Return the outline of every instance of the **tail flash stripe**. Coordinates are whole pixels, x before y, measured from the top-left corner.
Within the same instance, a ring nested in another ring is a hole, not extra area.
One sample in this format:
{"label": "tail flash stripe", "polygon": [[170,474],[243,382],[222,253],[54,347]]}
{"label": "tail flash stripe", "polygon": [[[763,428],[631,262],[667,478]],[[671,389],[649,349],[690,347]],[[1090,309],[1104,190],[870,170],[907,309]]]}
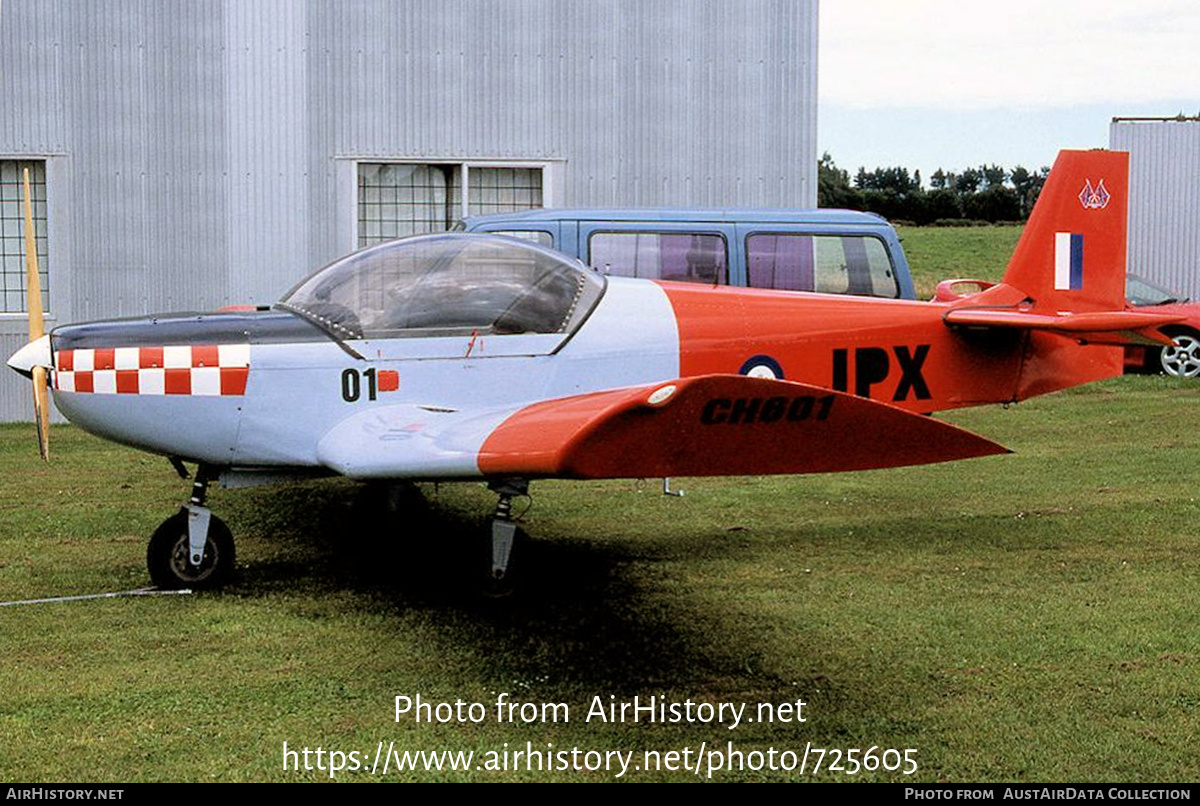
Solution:
{"label": "tail flash stripe", "polygon": [[1055,236],[1055,290],[1078,290],[1083,288],[1083,236],[1078,234],[1058,232]]}

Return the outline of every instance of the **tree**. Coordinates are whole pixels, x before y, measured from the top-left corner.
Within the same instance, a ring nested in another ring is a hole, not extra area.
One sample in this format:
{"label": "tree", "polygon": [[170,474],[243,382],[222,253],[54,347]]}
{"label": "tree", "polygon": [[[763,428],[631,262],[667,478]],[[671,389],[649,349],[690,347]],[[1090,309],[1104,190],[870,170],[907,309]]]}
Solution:
{"label": "tree", "polygon": [[858,169],[852,186],[847,172],[837,168],[827,151],[818,163],[818,196],[820,206],[867,210],[891,219],[926,224],[936,221],[966,218],[990,222],[1026,220],[1050,170],[1044,167],[1035,173],[1017,165],[1010,171],[996,164],[984,164],[955,173],[939,167],[930,177],[931,191],[923,190],[919,170],[912,173],[902,167],[875,168],[869,172],[864,166]]}
{"label": "tree", "polygon": [[1008,178],[1008,174],[1005,169],[994,164],[989,166],[980,166],[979,172],[982,176],[984,189],[996,188],[1003,187]]}
{"label": "tree", "polygon": [[924,218],[924,193],[920,187],[919,179],[915,178],[903,167],[875,168],[870,172],[861,167],[856,175],[855,184],[861,194],[864,209],[887,218],[918,222]]}
{"label": "tree", "polygon": [[971,168],[967,168],[955,178],[953,189],[962,197],[970,196],[978,191],[983,181],[983,175],[977,169]]}
{"label": "tree", "polygon": [[962,201],[956,193],[947,187],[939,187],[926,194],[926,213],[929,222],[947,219],[961,219],[963,215]]}
{"label": "tree", "polygon": [[967,218],[995,223],[1001,221],[1017,221],[1022,218],[1020,201],[1014,189],[1001,185],[989,187],[965,198],[963,202],[963,214]]}
{"label": "tree", "polygon": [[861,167],[856,175],[855,186],[861,190],[875,190],[892,193],[902,197],[920,189],[920,181],[911,177],[907,169],[900,167],[890,167],[888,168],[877,168],[870,172]]}
{"label": "tree", "polygon": [[860,193],[851,187],[848,172],[837,168],[830,154],[825,151],[818,163],[818,206],[825,208],[862,209],[863,205]]}
{"label": "tree", "polygon": [[930,185],[933,190],[950,189],[954,188],[957,177],[955,173],[947,173],[940,167],[932,175],[930,181]]}
{"label": "tree", "polygon": [[1031,212],[1034,204],[1049,173],[1049,168],[1044,166],[1036,173],[1030,172],[1022,166],[1017,166],[1012,169],[1011,176],[1011,181],[1020,203],[1022,218],[1027,218]]}

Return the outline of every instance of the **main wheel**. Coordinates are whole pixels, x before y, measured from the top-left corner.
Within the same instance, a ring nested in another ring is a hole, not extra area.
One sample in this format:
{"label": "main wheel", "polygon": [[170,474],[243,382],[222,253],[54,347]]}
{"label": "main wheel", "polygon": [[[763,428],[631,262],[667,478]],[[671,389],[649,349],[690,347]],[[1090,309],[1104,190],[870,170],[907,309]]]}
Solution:
{"label": "main wheel", "polygon": [[197,589],[209,589],[221,586],[231,578],[235,563],[234,540],[228,527],[217,516],[210,516],[207,541],[200,567],[189,564],[188,510],[182,508],[179,513],[165,520],[156,530],[150,540],[147,551],[147,565],[151,579],[158,587],[166,589],[190,588]]}
{"label": "main wheel", "polygon": [[1194,378],[1200,376],[1200,335],[1193,331],[1181,331],[1170,334],[1176,340],[1176,346],[1163,347],[1160,353],[1160,364],[1163,372],[1169,375],[1177,377]]}

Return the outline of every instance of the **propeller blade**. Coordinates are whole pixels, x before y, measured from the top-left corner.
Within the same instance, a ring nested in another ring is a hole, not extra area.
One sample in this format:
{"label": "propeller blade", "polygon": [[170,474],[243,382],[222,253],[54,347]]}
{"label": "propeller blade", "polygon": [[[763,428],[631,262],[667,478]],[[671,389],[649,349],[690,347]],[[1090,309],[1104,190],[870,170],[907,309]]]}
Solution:
{"label": "propeller blade", "polygon": [[[34,342],[43,337],[45,331],[35,234],[33,224],[29,171],[26,167],[23,174],[24,204],[24,235],[26,252],[27,306],[30,342]],[[34,366],[30,372],[33,385],[34,412],[37,426],[40,457],[48,461],[49,412],[47,368],[43,366]]]}
{"label": "propeller blade", "polygon": [[32,373],[35,418],[37,425],[38,442],[40,455],[43,460],[49,461],[48,433],[49,425],[49,411],[48,394],[47,371],[45,367],[38,366],[33,368]]}

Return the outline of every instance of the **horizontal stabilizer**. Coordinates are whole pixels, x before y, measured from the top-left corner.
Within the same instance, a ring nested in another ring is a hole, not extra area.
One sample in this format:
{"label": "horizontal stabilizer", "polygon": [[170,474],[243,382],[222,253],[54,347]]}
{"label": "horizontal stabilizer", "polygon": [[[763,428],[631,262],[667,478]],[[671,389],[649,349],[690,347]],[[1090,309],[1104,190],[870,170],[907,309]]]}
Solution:
{"label": "horizontal stabilizer", "polygon": [[537,403],[517,411],[490,434],[479,451],[479,469],[488,476],[600,478],[788,474],[850,471],[950,461],[1008,452],[1002,446],[954,426],[883,403],[811,385],[736,375],[710,375]]}
{"label": "horizontal stabilizer", "polygon": [[969,308],[956,308],[947,312],[943,319],[948,325],[962,327],[997,327],[1049,331],[1087,343],[1116,345],[1133,344],[1173,344],[1170,338],[1159,332],[1158,328],[1183,321],[1182,316],[1128,310],[1046,314],[1012,310]]}

